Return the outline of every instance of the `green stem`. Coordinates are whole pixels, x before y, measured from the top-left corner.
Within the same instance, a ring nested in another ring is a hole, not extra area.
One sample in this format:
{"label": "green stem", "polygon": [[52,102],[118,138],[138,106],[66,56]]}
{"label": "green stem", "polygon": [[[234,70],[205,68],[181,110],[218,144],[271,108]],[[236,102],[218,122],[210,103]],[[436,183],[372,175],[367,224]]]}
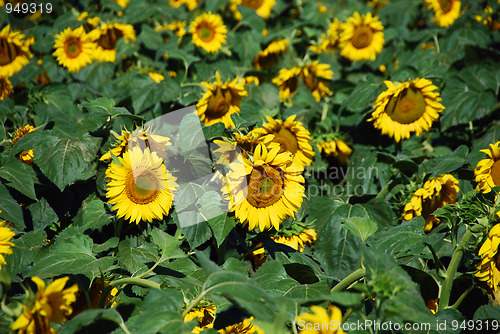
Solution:
{"label": "green stem", "polygon": [[144,287],[148,287],[157,289],[161,289],[161,288],[160,284],[144,279],[140,278],[134,278],[130,277],[128,278],[124,278],[116,280],[110,283],[109,286],[115,286],[123,284],[132,284],[139,285]]}
{"label": "green stem", "polygon": [[472,290],[474,286],[472,284],[459,298],[450,308],[457,309],[460,305],[462,302],[466,297]]}
{"label": "green stem", "polygon": [[361,268],[353,272],[346,277],[340,282],[331,289],[331,293],[338,292],[339,292],[350,286],[352,284],[358,280],[366,276],[366,268]]}

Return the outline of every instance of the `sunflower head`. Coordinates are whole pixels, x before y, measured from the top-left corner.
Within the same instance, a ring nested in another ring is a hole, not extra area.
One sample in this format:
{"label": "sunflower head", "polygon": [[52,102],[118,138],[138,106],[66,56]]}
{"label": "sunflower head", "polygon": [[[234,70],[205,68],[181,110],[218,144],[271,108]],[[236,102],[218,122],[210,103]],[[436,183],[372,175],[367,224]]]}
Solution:
{"label": "sunflower head", "polygon": [[253,131],[245,135],[242,135],[238,133],[233,133],[234,139],[228,141],[214,140],[214,144],[218,147],[212,151],[213,154],[217,159],[218,164],[228,165],[234,161],[241,154],[243,158],[249,158],[255,150],[256,146],[260,143],[267,145],[271,142],[274,136],[272,135],[261,135],[257,131]]}
{"label": "sunflower head", "polygon": [[19,31],[10,31],[10,25],[8,25],[0,31],[0,77],[10,77],[21,70],[24,66],[28,64],[29,60],[33,55],[30,51],[30,47],[34,42],[34,38],[26,38],[26,36]]}
{"label": "sunflower head", "polygon": [[276,84],[279,88],[279,96],[282,101],[288,101],[288,103],[297,90],[299,86],[299,78],[301,71],[301,67],[294,67],[290,69],[281,69],[278,74],[278,76],[273,79],[272,83]]}
{"label": "sunflower head", "polygon": [[199,333],[205,329],[209,328],[213,328],[213,324],[215,317],[216,310],[216,306],[212,304],[207,304],[209,305],[199,307],[192,310],[186,314],[184,318],[184,322],[188,322],[195,319],[198,321],[198,325],[192,330],[192,333]]}
{"label": "sunflower head", "polygon": [[336,18],[330,23],[326,34],[323,34],[321,37],[318,45],[313,45],[309,46],[309,49],[314,52],[319,54],[323,53],[327,53],[331,52],[335,50],[338,44],[341,29],[341,25],[339,20]]}
{"label": "sunflower head", "polygon": [[92,58],[95,51],[95,43],[91,41],[89,36],[86,33],[82,25],[78,28],[73,30],[67,27],[64,31],[57,35],[54,46],[55,50],[53,54],[57,59],[59,64],[67,68],[71,72],[76,72],[83,68],[92,62]]}
{"label": "sunflower head", "polygon": [[105,23],[100,28],[92,30],[89,34],[90,39],[95,42],[96,46],[95,52],[93,54],[93,58],[102,62],[115,62],[117,49],[116,48],[117,41],[123,38],[126,41],[136,41],[136,34],[133,26],[129,24],[113,23]]}
{"label": "sunflower head", "polygon": [[195,46],[203,48],[206,52],[211,53],[219,51],[226,42],[227,29],[220,15],[209,12],[196,17],[194,21],[190,25],[190,31],[192,35],[192,41]]}
{"label": "sunflower head", "polygon": [[314,61],[311,63],[303,66],[300,76],[302,80],[306,86],[311,92],[317,102],[320,101],[322,96],[332,94],[331,90],[329,89],[325,80],[331,80],[333,77],[333,72],[330,68],[330,64],[322,64],[317,61]]}
{"label": "sunflower head", "polygon": [[494,144],[490,144],[490,149],[485,149],[480,151],[488,155],[488,158],[479,161],[474,171],[475,177],[476,182],[478,183],[476,189],[479,191],[486,193],[490,192],[492,187],[496,187],[500,186],[500,140]]}
{"label": "sunflower head", "polygon": [[496,293],[500,293],[500,256],[499,252],[500,238],[500,224],[496,224],[489,232],[488,238],[484,242],[481,247],[478,254],[482,259],[480,263],[478,263],[476,267],[478,271],[475,275],[481,281],[486,282],[490,289],[491,289]]}
{"label": "sunflower head", "polygon": [[238,9],[237,5],[243,5],[250,8],[254,9],[258,15],[264,19],[267,19],[270,15],[275,4],[276,4],[276,0],[231,0],[230,5],[230,9],[234,17],[238,21],[242,19],[241,13]]}
{"label": "sunflower head", "polygon": [[383,32],[384,28],[377,16],[373,17],[371,13],[361,15],[357,12],[355,12],[352,17],[348,18],[345,23],[342,24],[341,28],[340,41],[339,45],[341,50],[341,55],[353,61],[368,60],[374,61],[376,57],[382,51],[384,43],[384,36]]}
{"label": "sunflower head", "polygon": [[286,51],[288,47],[288,39],[281,39],[276,41],[272,42],[264,49],[260,51],[258,55],[254,59],[254,63],[255,67],[259,70],[269,68],[278,62],[278,58],[280,54]]}
{"label": "sunflower head", "polygon": [[13,88],[12,84],[8,78],[6,77],[0,77],[0,100],[10,97],[13,92]]}
{"label": "sunflower head", "polygon": [[3,265],[7,264],[3,255],[4,254],[11,254],[13,253],[12,248],[14,245],[10,240],[15,236],[15,234],[9,227],[5,226],[4,227],[5,221],[0,221],[0,270],[2,266]]}
{"label": "sunflower head", "polygon": [[341,163],[344,164],[348,163],[350,160],[350,155],[352,154],[352,150],[344,141],[340,139],[330,138],[326,137],[326,138],[317,139],[316,144],[320,152],[324,155],[333,157]]}
{"label": "sunflower head", "polygon": [[431,128],[433,122],[439,118],[439,113],[443,111],[445,107],[440,104],[441,99],[438,92],[434,92],[437,88],[430,80],[424,79],[416,79],[410,82],[406,82],[395,84],[389,81],[384,82],[388,89],[379,95],[374,106],[375,110],[368,121],[374,121],[374,127],[378,129],[382,130],[382,134],[386,134],[395,138],[396,142],[409,138],[411,133],[414,132],[419,135]]}
{"label": "sunflower head", "polygon": [[[337,325],[337,329],[327,333],[338,334],[346,334],[341,328],[342,316],[341,310],[337,307],[333,305],[329,305],[325,308],[318,306],[313,305],[310,309],[312,313],[302,313],[298,316],[296,321],[302,321],[309,325],[308,328],[312,327],[313,329],[316,324],[328,324],[331,326]],[[311,333],[311,330],[305,329],[298,332],[302,334]],[[317,333],[323,333],[322,331]]]}
{"label": "sunflower head", "polygon": [[244,320],[238,323],[228,326],[223,329],[219,330],[219,334],[264,334],[264,332],[258,327],[253,323],[254,319],[254,317],[250,317],[250,318]]}
{"label": "sunflower head", "polygon": [[427,4],[429,9],[433,11],[435,16],[433,20],[440,27],[446,28],[452,25],[455,21],[460,15],[461,1],[459,0],[424,0]]}

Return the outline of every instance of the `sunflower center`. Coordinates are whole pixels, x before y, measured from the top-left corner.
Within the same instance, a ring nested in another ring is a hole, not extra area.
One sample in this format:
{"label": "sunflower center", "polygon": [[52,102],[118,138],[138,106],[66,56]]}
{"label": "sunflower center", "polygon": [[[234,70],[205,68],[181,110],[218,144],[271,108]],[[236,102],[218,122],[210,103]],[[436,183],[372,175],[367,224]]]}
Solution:
{"label": "sunflower center", "polygon": [[201,26],[198,30],[198,34],[201,40],[205,42],[209,42],[213,40],[215,36],[214,30],[210,27],[205,25],[203,26]]}
{"label": "sunflower center", "polygon": [[258,9],[262,6],[263,2],[263,0],[243,0],[242,4],[248,7],[255,8],[253,9]]}
{"label": "sunflower center", "polygon": [[5,65],[11,63],[16,57],[19,53],[19,50],[17,46],[13,44],[8,42],[5,38],[1,38],[3,39],[0,39],[0,65]]}
{"label": "sunflower center", "polygon": [[288,151],[289,152],[293,154],[297,153],[298,147],[298,142],[296,136],[289,130],[287,128],[281,127],[279,131],[280,132],[274,133],[275,137],[273,141],[279,143],[281,147],[280,152],[281,153]]}
{"label": "sunflower center", "polygon": [[500,160],[496,160],[491,168],[491,175],[495,186],[500,186]]}
{"label": "sunflower center", "polygon": [[80,40],[76,38],[72,38],[65,43],[65,52],[68,58],[75,58],[79,56],[81,54],[82,50]]}
{"label": "sunflower center", "polygon": [[230,106],[234,104],[233,101],[233,96],[230,89],[225,89],[217,88],[210,98],[207,107],[206,113],[209,118],[219,118],[226,114],[229,110]]}
{"label": "sunflower center", "polygon": [[358,49],[361,49],[366,47],[370,45],[373,39],[373,32],[372,30],[369,26],[363,25],[362,26],[356,27],[353,33],[352,42],[353,46]]}
{"label": "sunflower center", "polygon": [[159,192],[159,186],[157,177],[150,171],[147,171],[135,176],[134,173],[130,172],[127,178],[126,191],[127,197],[133,202],[137,204],[147,204],[155,200]]}
{"label": "sunflower center", "polygon": [[267,207],[277,202],[283,194],[284,177],[282,170],[268,166],[260,166],[254,168],[247,180],[248,184],[248,188],[247,201],[253,206],[259,208]]}
{"label": "sunflower center", "polygon": [[104,49],[109,50],[115,49],[117,41],[122,37],[123,37],[123,32],[118,29],[114,28],[107,30],[106,34],[102,35],[97,42],[99,46],[100,46]]}
{"label": "sunflower center", "polygon": [[412,123],[420,118],[425,113],[426,103],[423,95],[419,90],[412,86],[405,89],[397,96],[391,97],[385,109],[386,113],[395,121],[402,124],[407,124]]}
{"label": "sunflower center", "polygon": [[448,13],[451,10],[452,6],[452,1],[448,0],[439,0],[439,2],[440,6],[444,13]]}

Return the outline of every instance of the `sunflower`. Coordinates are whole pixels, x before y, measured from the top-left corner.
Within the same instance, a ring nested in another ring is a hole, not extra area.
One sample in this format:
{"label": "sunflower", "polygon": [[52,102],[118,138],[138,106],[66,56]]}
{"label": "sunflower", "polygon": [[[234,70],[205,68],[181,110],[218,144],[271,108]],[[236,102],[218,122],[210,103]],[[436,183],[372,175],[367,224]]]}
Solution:
{"label": "sunflower", "polygon": [[67,28],[56,36],[53,55],[56,57],[59,64],[65,67],[71,72],[77,72],[92,62],[92,58],[96,47],[94,42],[92,42],[82,26],[73,30],[71,28]]}
{"label": "sunflower", "polygon": [[370,0],[372,1],[368,1],[367,4],[368,6],[374,8],[374,13],[376,13],[385,6],[389,4],[389,0]]}
{"label": "sunflower", "polygon": [[243,162],[240,158],[230,166],[232,170],[228,173],[224,180],[226,185],[223,190],[230,202],[229,207],[230,211],[235,211],[235,215],[244,225],[248,223],[248,229],[253,230],[258,228],[262,231],[274,228],[278,231],[280,223],[287,217],[292,216],[299,210],[302,203],[304,194],[304,179],[302,175],[303,168],[292,162],[292,158],[289,152],[280,153],[279,145],[272,143],[267,147],[263,144],[258,144],[253,155],[253,161],[243,158]]}
{"label": "sunflower", "polygon": [[152,80],[156,83],[158,83],[162,82],[165,78],[161,73],[150,71],[146,71],[146,72]]}
{"label": "sunflower", "polygon": [[193,11],[199,4],[202,1],[200,0],[169,0],[169,3],[172,7],[177,8],[184,4],[189,11]]}
{"label": "sunflower", "polygon": [[317,238],[317,232],[313,229],[304,229],[298,234],[290,233],[290,235],[285,234],[277,237],[271,237],[276,243],[280,243],[288,246],[300,252],[304,251],[306,245],[311,245]]}
{"label": "sunflower", "polygon": [[121,7],[124,9],[127,7],[130,1],[131,0],[109,0],[114,2],[116,3]]}
{"label": "sunflower", "polygon": [[176,178],[169,173],[166,169],[161,158],[154,152],[150,152],[149,147],[142,151],[137,145],[128,150],[123,154],[123,158],[119,158],[120,165],[111,162],[106,172],[106,176],[108,180],[107,187],[107,196],[110,204],[114,204],[113,210],[117,210],[117,215],[137,224],[142,220],[150,222],[154,219],[161,219],[168,214],[173,202],[173,191],[177,188]]}
{"label": "sunflower", "polygon": [[214,140],[214,144],[218,147],[212,151],[213,156],[217,158],[217,163],[219,164],[228,165],[236,159],[239,153],[245,158],[248,158],[255,150],[256,146],[260,143],[267,145],[271,142],[274,137],[273,135],[261,135],[255,131],[253,131],[245,135],[241,135],[238,133],[233,133],[234,140],[230,141]]}
{"label": "sunflower", "polygon": [[315,154],[312,148],[310,132],[303,126],[302,122],[295,120],[296,115],[291,115],[284,121],[266,116],[267,123],[263,124],[261,128],[255,129],[256,132],[262,135],[272,134],[274,137],[272,141],[280,144],[280,153],[289,152],[292,154],[294,162],[303,167],[310,165]]}
{"label": "sunflower", "polygon": [[452,174],[445,174],[445,175],[426,181],[422,188],[419,188],[413,195],[409,203],[406,204],[404,208],[403,218],[408,221],[417,216],[423,216],[425,219],[424,231],[427,232],[440,223],[439,219],[432,215],[434,211],[448,204],[456,203],[456,199],[458,195],[459,190],[458,186],[459,182]]}
{"label": "sunflower", "polygon": [[[93,280],[87,294],[90,302],[90,308],[97,309],[99,305],[103,292],[106,291],[107,295],[104,304],[105,307],[114,307],[118,304],[115,299],[119,292],[117,288],[113,288],[109,292],[109,282],[105,280],[104,281],[100,278],[98,278]],[[89,309],[89,305],[87,302],[87,298],[86,294],[82,291],[80,291],[74,304],[72,304],[73,311],[72,314],[73,317],[86,310]]]}
{"label": "sunflower", "polygon": [[2,100],[6,98],[9,98],[13,92],[13,88],[12,84],[8,78],[6,77],[0,77],[0,100]]}
{"label": "sunflower", "polygon": [[96,43],[96,48],[93,57],[96,60],[103,62],[115,62],[117,50],[116,45],[119,39],[123,38],[127,41],[136,41],[136,34],[133,26],[129,24],[113,23],[105,23],[100,28],[92,30],[88,35],[90,39]]}
{"label": "sunflower", "polygon": [[223,334],[264,334],[264,331],[262,330],[257,326],[253,323],[254,319],[255,318],[251,317],[249,318],[244,320],[238,323],[228,326],[223,329],[219,330],[218,333]]}
{"label": "sunflower", "polygon": [[[0,268],[1,270],[1,266],[7,264],[3,255],[4,254],[12,254],[13,252],[11,248],[15,245],[10,241],[15,235],[15,233],[8,227],[4,226],[5,222],[6,221],[1,221],[0,224]],[[0,212],[1,214],[1,209]]]}
{"label": "sunflower", "polygon": [[489,287],[496,293],[500,293],[500,255],[499,251],[500,239],[500,224],[496,224],[490,231],[488,237],[484,242],[481,247],[478,254],[482,259],[480,263],[478,263],[476,267],[478,271],[475,275],[481,281],[486,282]]}
{"label": "sunflower", "polygon": [[342,31],[340,37],[339,46],[341,50],[340,52],[342,56],[353,61],[368,60],[375,61],[376,56],[381,53],[384,43],[384,36],[383,32],[384,28],[376,15],[374,18],[370,12],[362,16],[357,12],[355,12],[352,17],[348,18],[341,26]]}
{"label": "sunflower", "polygon": [[239,114],[241,105],[241,100],[248,94],[244,86],[243,82],[239,82],[239,78],[237,77],[231,82],[227,81],[223,83],[217,70],[216,75],[216,81],[211,84],[207,82],[200,83],[205,86],[207,90],[199,101],[196,106],[198,115],[203,123],[207,126],[220,122],[224,123],[227,128],[234,127],[234,124],[230,116],[235,113]]}
{"label": "sunflower", "polygon": [[255,66],[258,70],[262,70],[262,69],[271,67],[278,62],[278,56],[287,50],[288,46],[288,39],[284,38],[270,43],[264,50],[260,50],[258,55],[254,58],[253,62]]}
{"label": "sunflower", "polygon": [[8,25],[0,31],[0,77],[10,77],[14,74],[20,71],[23,67],[29,63],[29,58],[33,58],[33,54],[30,52],[30,48],[34,41],[33,37],[26,39],[26,36],[19,31],[14,31],[10,32],[10,25]]}
{"label": "sunflower", "polygon": [[440,102],[441,100],[439,92],[434,92],[437,88],[429,79],[416,79],[410,82],[406,82],[395,84],[389,81],[383,81],[388,89],[379,95],[374,106],[375,110],[368,121],[374,121],[374,127],[382,130],[382,134],[386,134],[395,138],[396,142],[409,138],[412,131],[419,135],[431,128],[433,122],[439,118],[439,113],[445,109]]}
{"label": "sunflower", "polygon": [[322,33],[321,39],[320,37],[319,45],[313,45],[309,46],[309,49],[314,52],[319,54],[323,53],[327,53],[333,51],[337,46],[339,40],[340,34],[341,25],[339,20],[336,17],[329,25],[326,35]]}
{"label": "sunflower", "polygon": [[186,29],[187,21],[183,21],[177,20],[179,21],[174,21],[166,25],[157,26],[155,27],[155,31],[171,31],[176,35],[178,36],[178,43],[181,43],[183,38],[186,34]]}
{"label": "sunflower", "polygon": [[216,310],[216,306],[212,304],[211,305],[199,307],[187,313],[184,318],[184,322],[188,322],[196,318],[199,324],[190,332],[195,333],[199,333],[205,329],[209,328],[213,328],[213,324],[215,316]]}
{"label": "sunflower", "polygon": [[313,313],[302,313],[297,317],[296,322],[298,326],[300,334],[342,334],[346,333],[341,329],[342,315],[341,310],[337,307],[333,305],[329,305],[325,308],[313,305],[310,309]]}
{"label": "sunflower", "polygon": [[[20,154],[18,158],[20,161],[26,164],[31,165],[33,164],[34,153],[33,149],[28,149],[30,150],[23,150]],[[16,136],[14,137],[12,141],[12,145],[14,145],[20,138],[28,133],[32,132],[37,129],[29,124],[23,127],[19,128],[18,128]]]}
{"label": "sunflower", "polygon": [[282,101],[286,101],[290,102],[289,100],[295,93],[299,86],[299,76],[301,72],[301,67],[294,67],[290,69],[281,69],[278,74],[271,82],[279,86],[279,96]]}
{"label": "sunflower", "polygon": [[316,144],[320,152],[326,156],[332,156],[341,163],[344,164],[348,163],[350,161],[350,157],[352,150],[343,140],[339,139],[335,139],[331,138],[330,140],[326,139],[317,141]]}
{"label": "sunflower", "polygon": [[260,80],[259,77],[249,75],[251,76],[245,76],[241,79],[245,86],[246,85],[255,84],[253,85],[258,86],[260,84]]}
{"label": "sunflower", "polygon": [[455,21],[460,15],[461,1],[459,0],[424,0],[427,4],[429,9],[433,10],[435,16],[433,20],[440,27],[446,28],[452,25]]}
{"label": "sunflower", "polygon": [[486,149],[479,151],[488,155],[488,158],[479,161],[474,171],[475,177],[476,182],[478,183],[476,189],[479,191],[486,193],[490,192],[492,187],[496,187],[500,186],[500,140],[494,144],[490,144],[490,149]]}
{"label": "sunflower", "polygon": [[194,21],[190,25],[190,31],[192,35],[192,41],[195,46],[203,48],[206,52],[211,53],[219,51],[226,42],[227,29],[220,15],[209,12],[196,17]]}
{"label": "sunflower", "polygon": [[321,64],[317,61],[313,61],[313,62],[304,66],[300,74],[300,77],[306,86],[311,92],[317,102],[320,101],[322,96],[332,94],[331,90],[327,86],[327,85],[323,79],[330,80],[333,78],[333,72],[330,68],[330,64]]}
{"label": "sunflower", "polygon": [[235,19],[239,21],[243,18],[237,6],[239,5],[243,5],[247,7],[252,8],[256,11],[257,15],[258,15],[264,19],[266,19],[271,15],[272,10],[276,3],[276,0],[231,0],[230,5],[230,9]]}

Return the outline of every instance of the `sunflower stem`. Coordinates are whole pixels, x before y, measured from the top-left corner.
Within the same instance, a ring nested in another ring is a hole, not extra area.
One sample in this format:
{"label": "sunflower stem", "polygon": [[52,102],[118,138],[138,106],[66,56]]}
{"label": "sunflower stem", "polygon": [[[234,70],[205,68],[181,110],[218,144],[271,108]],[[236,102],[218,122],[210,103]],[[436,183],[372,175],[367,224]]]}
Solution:
{"label": "sunflower stem", "polygon": [[439,42],[436,34],[435,36],[434,34],[433,39],[435,44],[436,50],[436,51],[439,55],[440,51],[440,47]]}
{"label": "sunflower stem", "polygon": [[458,299],[454,304],[450,306],[450,308],[457,309],[460,305],[462,302],[472,290],[474,287],[472,284]]}
{"label": "sunflower stem", "polygon": [[133,284],[145,287],[153,288],[157,289],[161,289],[161,288],[160,284],[145,279],[139,278],[127,277],[129,278],[124,278],[116,280],[110,283],[109,286],[115,287],[115,286],[123,284]]}
{"label": "sunflower stem", "polygon": [[345,289],[358,280],[366,276],[366,268],[360,268],[350,274],[341,281],[331,289],[331,293],[338,292],[339,292]]}

